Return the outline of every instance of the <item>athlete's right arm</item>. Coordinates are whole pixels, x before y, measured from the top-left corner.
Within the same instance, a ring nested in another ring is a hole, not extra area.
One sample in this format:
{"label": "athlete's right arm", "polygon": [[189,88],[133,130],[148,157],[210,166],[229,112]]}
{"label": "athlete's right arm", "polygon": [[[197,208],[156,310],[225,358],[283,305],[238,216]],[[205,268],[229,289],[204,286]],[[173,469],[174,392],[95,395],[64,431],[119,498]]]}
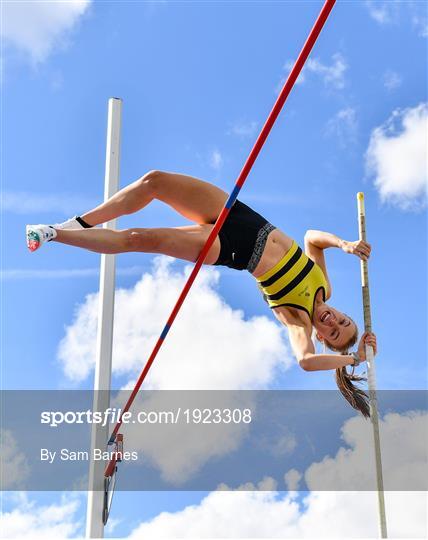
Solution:
{"label": "athlete's right arm", "polygon": [[316,353],[315,352],[314,345],[310,333],[310,329],[302,324],[290,323],[286,325],[289,332],[289,339],[294,354],[301,368],[305,370],[309,370],[309,358]]}
{"label": "athlete's right arm", "polygon": [[300,367],[306,371],[331,370],[354,364],[354,358],[349,355],[327,354],[316,354],[311,335],[312,326],[294,317],[286,310],[273,310],[275,315],[281,323],[287,326],[291,347]]}
{"label": "athlete's right arm", "polygon": [[316,354],[313,342],[311,338],[310,329],[304,326],[293,325],[287,326],[289,331],[289,336],[291,345],[300,367],[306,371],[331,370],[354,364],[354,359],[351,355],[329,354]]}

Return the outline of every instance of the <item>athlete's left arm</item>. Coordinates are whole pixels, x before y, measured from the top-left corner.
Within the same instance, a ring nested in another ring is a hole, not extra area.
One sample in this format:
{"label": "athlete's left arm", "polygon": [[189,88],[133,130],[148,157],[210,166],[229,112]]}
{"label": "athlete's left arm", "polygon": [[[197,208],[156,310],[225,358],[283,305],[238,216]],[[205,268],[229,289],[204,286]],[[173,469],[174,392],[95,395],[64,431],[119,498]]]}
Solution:
{"label": "athlete's left arm", "polygon": [[331,233],[315,230],[308,230],[304,238],[306,255],[311,258],[314,262],[320,266],[328,283],[327,300],[331,295],[332,290],[330,281],[328,276],[324,254],[325,249],[333,247],[340,248],[346,253],[354,254],[363,260],[367,260],[370,256],[371,246],[366,242],[359,240],[352,242],[344,240]]}
{"label": "athlete's left arm", "polygon": [[308,230],[305,235],[304,239],[305,251],[306,255],[316,263],[321,268],[328,283],[328,291],[326,291],[326,301],[331,297],[332,290],[331,283],[328,276],[324,253],[324,249],[331,247],[336,247],[341,248],[341,244],[342,240],[338,237],[330,233],[314,230]]}

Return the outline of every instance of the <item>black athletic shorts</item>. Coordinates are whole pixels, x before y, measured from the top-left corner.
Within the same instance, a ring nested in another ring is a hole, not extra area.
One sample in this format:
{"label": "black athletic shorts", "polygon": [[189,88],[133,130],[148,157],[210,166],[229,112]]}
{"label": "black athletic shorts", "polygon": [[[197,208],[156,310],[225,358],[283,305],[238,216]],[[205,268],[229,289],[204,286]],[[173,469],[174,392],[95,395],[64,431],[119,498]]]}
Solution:
{"label": "black athletic shorts", "polygon": [[231,209],[219,233],[219,238],[221,246],[219,256],[217,260],[214,264],[228,267],[239,270],[247,270],[251,273],[254,271],[262,256],[269,233],[276,228],[263,217],[248,206],[237,199]]}

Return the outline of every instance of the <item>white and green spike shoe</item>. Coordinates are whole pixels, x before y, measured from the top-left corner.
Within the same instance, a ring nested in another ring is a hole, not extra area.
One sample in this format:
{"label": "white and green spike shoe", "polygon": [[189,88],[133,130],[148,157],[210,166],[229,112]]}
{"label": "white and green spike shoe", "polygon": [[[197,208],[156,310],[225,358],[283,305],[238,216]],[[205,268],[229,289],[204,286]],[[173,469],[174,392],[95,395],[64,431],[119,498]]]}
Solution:
{"label": "white and green spike shoe", "polygon": [[57,232],[52,226],[48,225],[39,224],[37,225],[26,225],[26,233],[27,245],[28,249],[32,252],[36,251],[44,242],[50,241],[57,236]]}

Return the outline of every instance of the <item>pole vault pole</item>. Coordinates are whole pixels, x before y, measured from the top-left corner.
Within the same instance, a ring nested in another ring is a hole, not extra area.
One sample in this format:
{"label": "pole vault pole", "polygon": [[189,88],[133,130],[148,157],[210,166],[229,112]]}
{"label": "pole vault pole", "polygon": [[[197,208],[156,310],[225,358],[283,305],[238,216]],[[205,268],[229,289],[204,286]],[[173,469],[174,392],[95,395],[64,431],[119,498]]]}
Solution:
{"label": "pole vault pole", "polygon": [[[380,437],[376,389],[376,379],[374,357],[374,352],[372,346],[366,344],[365,347],[366,360],[368,372],[367,377],[368,381],[370,405],[370,415],[372,427],[375,459],[378,501],[379,517],[379,529],[381,538],[387,538],[387,530],[382,469]],[[366,332],[372,332],[371,311],[368,271],[368,262],[364,260],[360,260],[361,272],[362,294],[363,303],[364,323]],[[364,194],[360,191],[357,195],[358,213],[359,235],[360,240],[366,241],[366,228],[365,213]]]}
{"label": "pole vault pole", "polygon": [[[115,280],[115,255],[109,254],[101,254],[98,318],[98,327],[94,384],[93,411],[106,411],[110,404],[110,397],[113,335]],[[102,538],[104,534],[104,527],[102,517],[104,501],[104,460],[93,461],[93,450],[97,448],[104,451],[107,443],[108,435],[108,424],[104,427],[98,424],[92,424],[90,465],[89,471],[86,534],[86,538]],[[108,119],[106,157],[104,198],[105,202],[118,191],[119,181],[120,142],[122,102],[119,98],[110,98],[108,104]],[[116,229],[116,219],[104,224],[104,228]]]}

